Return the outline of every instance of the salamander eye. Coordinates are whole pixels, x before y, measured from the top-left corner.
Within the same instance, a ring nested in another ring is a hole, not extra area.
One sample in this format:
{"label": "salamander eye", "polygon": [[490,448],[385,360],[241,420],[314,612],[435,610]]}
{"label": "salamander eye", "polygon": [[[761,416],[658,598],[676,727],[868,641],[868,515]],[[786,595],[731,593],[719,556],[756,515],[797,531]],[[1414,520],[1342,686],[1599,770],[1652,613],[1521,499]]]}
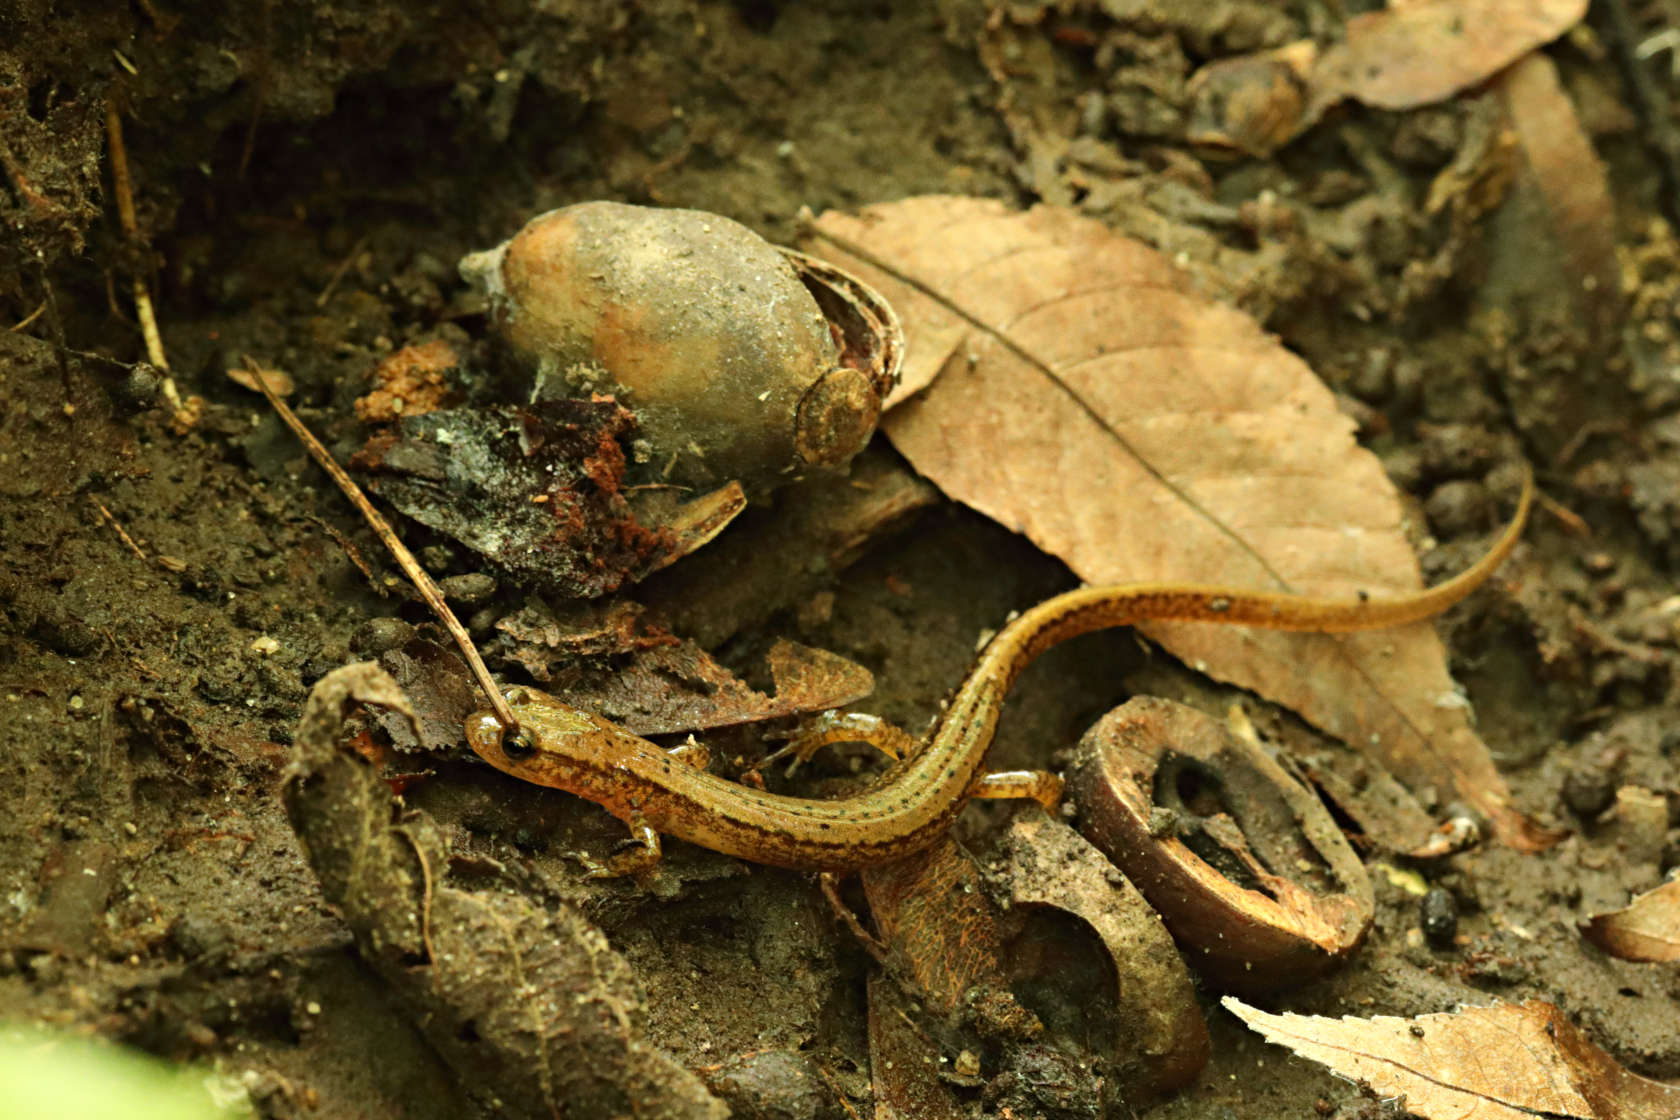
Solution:
{"label": "salamander eye", "polygon": [[504,754],[509,758],[517,761],[528,757],[536,751],[537,747],[535,736],[527,729],[521,728],[511,735],[504,735],[501,746]]}

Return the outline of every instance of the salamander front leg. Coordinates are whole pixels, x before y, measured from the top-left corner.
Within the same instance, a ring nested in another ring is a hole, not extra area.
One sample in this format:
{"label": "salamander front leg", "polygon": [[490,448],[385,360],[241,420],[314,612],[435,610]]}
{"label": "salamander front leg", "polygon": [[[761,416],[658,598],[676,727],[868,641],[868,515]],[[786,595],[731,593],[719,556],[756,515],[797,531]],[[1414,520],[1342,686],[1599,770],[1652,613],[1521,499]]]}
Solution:
{"label": "salamander front leg", "polygon": [[642,820],[630,822],[631,837],[619,845],[627,850],[616,852],[604,862],[581,852],[568,853],[584,866],[586,878],[607,879],[640,874],[653,870],[662,859],[662,848],[659,834]]}
{"label": "salamander front leg", "polygon": [[[603,862],[581,852],[569,853],[585,867],[586,877],[594,879],[618,878],[628,875],[637,876],[653,870],[663,857],[660,834],[638,816],[628,821],[631,837],[617,845],[620,849]],[[686,742],[669,749],[668,755],[686,765],[702,771],[708,768],[711,758],[710,750],[691,736]]]}
{"label": "salamander front leg", "polygon": [[977,776],[967,791],[967,797],[983,799],[1033,799],[1048,811],[1054,811],[1059,803],[1063,792],[1064,782],[1061,776],[1045,771],[1016,770],[1012,771],[985,773]]}

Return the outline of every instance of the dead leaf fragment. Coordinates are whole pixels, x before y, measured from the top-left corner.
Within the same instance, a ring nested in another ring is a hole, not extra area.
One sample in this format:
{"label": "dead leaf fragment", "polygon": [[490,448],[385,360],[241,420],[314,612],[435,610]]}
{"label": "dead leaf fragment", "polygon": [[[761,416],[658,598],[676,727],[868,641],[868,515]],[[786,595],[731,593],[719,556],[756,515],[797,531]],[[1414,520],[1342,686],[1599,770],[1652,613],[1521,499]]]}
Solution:
{"label": "dead leaf fragment", "polygon": [[527,583],[577,597],[595,597],[638,579],[692,545],[667,526],[643,524],[631,509],[621,486],[628,462],[622,444],[636,432],[635,416],[609,397],[544,401],[523,407],[436,409],[417,416],[405,413],[393,428],[373,437],[350,463],[369,478],[369,488],[421,523],[452,536]]}
{"label": "dead leaf fragment", "polygon": [[1510,68],[1499,84],[1534,186],[1543,200],[1552,233],[1562,253],[1574,295],[1586,321],[1602,339],[1620,322],[1621,284],[1614,213],[1606,174],[1549,57],[1535,53]]}
{"label": "dead leaf fragment", "polygon": [[[903,387],[924,390],[886,414],[882,426],[901,453],[948,494],[1027,536],[1092,583],[1161,582],[1248,586],[1339,599],[1404,595],[1422,586],[1397,496],[1376,458],[1353,441],[1353,425],[1309,368],[1239,311],[1196,295],[1165,257],[1069,210],[1041,206],[1020,214],[989,200],[933,196],[822,216],[812,230],[823,251],[880,288],[909,325]],[[1260,692],[1378,760],[1413,789],[1460,796],[1488,815],[1503,840],[1526,850],[1544,846],[1543,834],[1509,805],[1509,792],[1456,696],[1442,645],[1430,624],[1349,636],[1287,635],[1205,625],[1156,623],[1139,628],[1201,672]]]}
{"label": "dead leaf fragment", "polygon": [[656,563],[654,570],[665,567],[713,541],[748,505],[744,490],[739,481],[730,481],[723,486],[702,495],[671,510],[653,527],[669,531],[674,541],[669,554]]}
{"label": "dead leaf fragment", "polygon": [[553,693],[560,701],[606,716],[638,735],[668,734],[744,724],[839,707],[868,695],[874,686],[871,672],[838,654],[779,639],[766,656],[776,691],[771,697],[745,684],[690,641],[641,649],[627,666],[577,682],[554,686]]}
{"label": "dead leaf fragment", "polygon": [[1362,1081],[1384,1098],[1405,1097],[1405,1110],[1429,1120],[1532,1120],[1536,1115],[1584,1120],[1670,1120],[1680,1112],[1680,1089],[1633,1075],[1581,1034],[1556,1007],[1540,1000],[1407,1018],[1384,1016],[1365,1019],[1266,1013],[1227,996],[1222,1005],[1266,1038],[1347,1077]]}
{"label": "dead leaf fragment", "polygon": [[997,926],[997,916],[982,888],[981,874],[972,857],[948,836],[923,851],[892,862],[865,869],[861,877],[881,942],[889,948],[907,981],[935,1014],[950,1015],[966,1000],[986,1004],[991,1019],[1009,1021],[1022,1038],[1042,1034],[1042,1025],[1013,999],[1002,964],[1002,936]]}
{"label": "dead leaf fragment", "polygon": [[460,747],[462,728],[467,717],[482,705],[481,695],[457,653],[424,638],[414,637],[399,648],[387,651],[380,656],[380,667],[394,679],[413,710],[400,712],[382,706],[375,709],[373,716],[397,750],[448,753]]}
{"label": "dead leaf fragment", "polygon": [[1613,956],[1635,961],[1666,962],[1680,961],[1680,880],[1672,880],[1657,888],[1638,896],[1625,908],[1592,916],[1582,930],[1586,939]]}
{"label": "dead leaf fragment", "polygon": [[1312,77],[1315,102],[1324,103],[1350,97],[1375,107],[1400,111],[1440,101],[1489,78],[1519,58],[1563,34],[1583,18],[1588,0],[1425,0],[1358,15],[1348,21],[1344,40],[1325,51]]}
{"label": "dead leaf fragment", "polygon": [[868,1028],[871,1085],[875,1099],[874,1120],[960,1120],[965,1114],[958,1088],[940,1078],[944,1056],[938,1043],[912,1019],[916,1004],[910,993],[882,973],[871,974],[867,984]]}
{"label": "dead leaf fragment", "polygon": [[244,366],[226,369],[226,374],[232,381],[253,392],[260,391],[257,380],[259,375],[274,394],[281,397],[290,396],[295,390],[295,383],[291,376],[284,370],[262,366],[253,359],[246,357]]}

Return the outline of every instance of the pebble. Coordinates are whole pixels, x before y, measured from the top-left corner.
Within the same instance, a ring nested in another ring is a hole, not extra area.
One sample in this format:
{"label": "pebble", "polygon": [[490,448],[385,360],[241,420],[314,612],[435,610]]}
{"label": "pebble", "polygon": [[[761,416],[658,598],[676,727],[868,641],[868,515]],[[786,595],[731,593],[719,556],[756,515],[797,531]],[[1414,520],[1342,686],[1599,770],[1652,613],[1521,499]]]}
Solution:
{"label": "pebble", "polygon": [[130,367],[125,377],[112,390],[113,398],[118,407],[130,412],[137,412],[151,407],[156,403],[162,382],[161,376],[155,368],[146,363],[137,363]]}
{"label": "pebble", "polygon": [[1481,483],[1467,480],[1454,480],[1443,483],[1435,488],[1425,503],[1426,515],[1434,532],[1444,538],[1484,531],[1492,522],[1492,504],[1486,489]]}
{"label": "pebble", "polygon": [[1562,785],[1561,796],[1566,806],[1579,817],[1586,819],[1596,818],[1611,806],[1616,796],[1616,778],[1608,769],[1591,762],[1572,766],[1565,776]]}
{"label": "pebble", "polygon": [[350,649],[361,657],[374,657],[403,645],[415,634],[415,627],[400,618],[392,617],[380,617],[367,620],[354,631],[350,639]]}
{"label": "pebble", "polygon": [[1426,469],[1437,478],[1464,478],[1478,476],[1485,472],[1496,458],[1497,444],[1493,435],[1481,425],[1456,423],[1424,425],[1419,428],[1421,450]]}
{"label": "pebble", "polygon": [[484,573],[468,573],[445,578],[439,582],[439,588],[451,603],[470,606],[485,602],[496,592],[497,584],[494,578]]}

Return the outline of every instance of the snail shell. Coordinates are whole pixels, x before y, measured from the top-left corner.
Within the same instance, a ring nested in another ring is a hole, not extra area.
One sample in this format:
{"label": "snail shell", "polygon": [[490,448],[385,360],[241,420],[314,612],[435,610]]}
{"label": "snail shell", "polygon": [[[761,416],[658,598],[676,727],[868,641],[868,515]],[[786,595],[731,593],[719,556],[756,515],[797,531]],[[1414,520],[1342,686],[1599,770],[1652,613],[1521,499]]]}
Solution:
{"label": "snail shell", "polygon": [[642,439],[637,456],[670,480],[707,487],[733,478],[759,493],[793,470],[843,464],[868,441],[890,378],[883,383],[880,370],[847,365],[846,355],[854,351],[840,325],[832,326],[793,259],[732,220],[704,212],[591,201],[539,215],[502,246],[463,258],[461,274],[487,294],[495,333],[530,377],[532,400],[610,392],[637,412]]}

